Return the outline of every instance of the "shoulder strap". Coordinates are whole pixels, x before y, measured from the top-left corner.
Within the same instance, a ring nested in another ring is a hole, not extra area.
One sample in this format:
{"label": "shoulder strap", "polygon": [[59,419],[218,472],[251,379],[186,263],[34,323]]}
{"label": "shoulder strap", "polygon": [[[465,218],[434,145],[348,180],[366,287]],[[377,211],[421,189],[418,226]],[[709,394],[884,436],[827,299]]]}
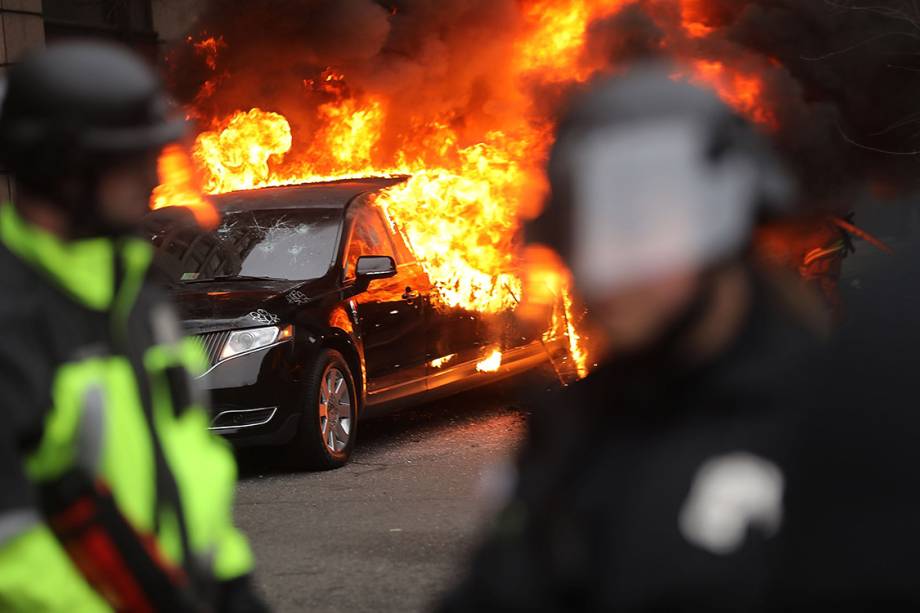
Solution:
{"label": "shoulder strap", "polygon": [[[182,549],[183,567],[192,581],[202,589],[206,587],[205,578],[196,566],[190,543],[185,515],[177,482],[167,460],[155,421],[150,378],[144,363],[145,344],[137,340],[150,338],[148,324],[134,304],[141,287],[133,287],[135,283],[144,284],[144,279],[135,278],[127,272],[120,248],[116,260],[116,303],[119,307],[117,312],[113,312],[113,346],[129,359],[137,383],[138,391],[154,452],[155,468],[155,495],[154,522],[155,530],[159,533],[161,516],[164,510],[170,511],[176,519]],[[123,290],[131,291],[130,304],[122,302],[121,294]]]}

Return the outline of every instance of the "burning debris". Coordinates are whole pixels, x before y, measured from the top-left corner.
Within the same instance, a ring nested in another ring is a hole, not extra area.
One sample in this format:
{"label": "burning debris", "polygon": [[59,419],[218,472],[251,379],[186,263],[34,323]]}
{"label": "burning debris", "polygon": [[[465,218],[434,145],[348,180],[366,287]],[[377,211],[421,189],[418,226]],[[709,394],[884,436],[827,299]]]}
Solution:
{"label": "burning debris", "polygon": [[[674,77],[712,86],[737,110],[771,132],[796,162],[812,202],[829,202],[857,181],[895,186],[914,181],[912,164],[876,152],[895,148],[914,127],[902,87],[918,60],[909,54],[913,25],[877,11],[849,11],[846,4],[717,0],[451,0],[433,3],[410,0],[282,0],[244,4],[214,0],[187,42],[167,58],[174,90],[203,129],[194,142],[192,156],[207,193],[370,175],[408,175],[408,181],[385,192],[378,201],[396,227],[405,234],[437,286],[443,303],[489,314],[515,310],[525,287],[519,255],[521,225],[538,213],[545,194],[544,166],[558,111],[569,96],[595,75],[618,71],[625,61],[648,55],[666,55],[678,60]],[[554,327],[546,334],[565,334],[579,374],[587,373],[587,363],[565,271],[557,267],[538,273],[555,303]],[[185,172],[164,162],[164,183],[156,203],[189,204],[171,184]],[[885,91],[901,92],[886,101]]]}

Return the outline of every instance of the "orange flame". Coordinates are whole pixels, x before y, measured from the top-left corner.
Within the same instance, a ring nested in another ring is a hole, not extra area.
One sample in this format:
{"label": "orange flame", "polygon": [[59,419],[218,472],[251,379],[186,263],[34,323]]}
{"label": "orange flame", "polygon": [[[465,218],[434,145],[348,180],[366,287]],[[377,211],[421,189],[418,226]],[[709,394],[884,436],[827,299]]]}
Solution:
{"label": "orange flame", "polygon": [[691,38],[704,38],[710,35],[714,29],[706,23],[706,15],[705,6],[703,0],[681,0],[681,15],[684,29]]}
{"label": "orange flame", "polygon": [[337,164],[357,168],[364,167],[371,170],[371,153],[382,131],[384,116],[382,102],[378,100],[370,100],[364,106],[352,99],[337,103],[331,103],[320,107],[319,114],[326,128],[318,137],[318,141],[326,145],[324,151],[326,155],[330,155]]}
{"label": "orange flame", "polygon": [[543,334],[543,343],[548,343],[560,338],[567,338],[568,352],[573,362],[577,375],[582,378],[588,375],[588,355],[583,346],[583,339],[577,328],[578,323],[574,311],[574,302],[570,287],[572,282],[564,275],[564,268],[555,254],[543,247],[530,247],[525,255],[528,261],[525,283],[527,300],[523,306],[521,316],[526,319],[539,319],[541,310],[549,308],[551,312],[551,324]]}
{"label": "orange flame", "polygon": [[774,114],[762,104],[762,100],[764,85],[762,79],[757,75],[746,75],[730,69],[722,62],[705,60],[697,60],[692,66],[694,73],[691,79],[702,85],[713,87],[722,99],[740,113],[752,121],[765,127],[774,130],[778,128],[778,123]]}
{"label": "orange flame", "polygon": [[569,353],[575,364],[576,371],[579,377],[583,378],[587,376],[589,371],[587,361],[588,359],[586,351],[581,346],[582,337],[577,330],[574,317],[573,300],[570,292],[568,288],[562,289],[562,298],[565,317],[566,333],[569,344]]}
{"label": "orange flame", "polygon": [[523,73],[537,74],[543,82],[586,81],[600,66],[584,66],[583,52],[590,25],[600,19],[614,14],[630,2],[630,0],[535,0],[523,5],[526,39],[519,47],[518,68]]}
{"label": "orange flame", "polygon": [[500,369],[502,362],[502,358],[503,356],[501,350],[495,348],[489,356],[477,364],[476,369],[478,372],[487,373],[492,373],[496,372]]}
{"label": "orange flame", "polygon": [[[533,216],[545,189],[544,163],[552,141],[552,123],[523,115],[538,103],[521,93],[523,111],[518,121],[510,120],[499,131],[491,127],[470,134],[456,117],[418,117],[402,108],[392,108],[389,97],[352,90],[343,71],[331,66],[317,78],[302,80],[306,93],[324,100],[311,117],[299,117],[296,132],[284,115],[259,108],[244,109],[210,123],[210,129],[197,136],[192,154],[207,194],[362,176],[408,176],[407,181],[383,192],[376,200],[394,227],[404,234],[439,291],[439,304],[490,313],[527,310],[528,299],[545,303],[555,321],[543,339],[567,338],[571,357],[580,376],[588,373],[588,357],[576,322],[568,273],[558,261],[536,272],[526,270],[517,252],[522,218]],[[561,84],[586,81],[610,63],[594,64],[585,48],[593,25],[636,0],[521,0],[521,25],[509,63],[512,88],[530,83]],[[763,103],[765,84],[761,76],[743,73],[727,62],[696,58],[682,77],[713,87],[732,107],[765,127],[776,128],[776,117]],[[683,37],[704,38],[713,33],[703,0],[679,0]],[[164,180],[154,205],[192,203],[198,215],[204,210],[187,190],[167,184],[176,178],[174,153],[166,153],[163,160]],[[224,39],[211,37],[192,43],[216,76],[202,86],[198,101],[210,95],[221,78],[217,66]],[[392,117],[412,116],[412,124],[398,135],[396,150],[386,130]],[[501,361],[501,348],[488,359]],[[534,280],[546,290],[534,289]]]}
{"label": "orange flame", "polygon": [[189,40],[193,45],[197,53],[205,58],[206,65],[214,72],[217,68],[217,61],[219,52],[226,44],[222,37],[216,37],[211,36],[195,43],[190,36]]}
{"label": "orange flame", "polygon": [[195,141],[194,158],[206,171],[206,189],[208,193],[219,193],[264,187],[271,184],[272,171],[268,162],[274,158],[279,161],[292,147],[292,136],[289,123],[283,116],[254,108],[248,112],[235,114],[217,130],[203,133]]}
{"label": "orange flame", "polygon": [[203,197],[200,190],[196,184],[194,168],[188,154],[181,145],[169,145],[161,154],[158,161],[158,171],[161,184],[153,192],[151,208],[157,209],[169,206],[180,206],[189,208],[195,216],[197,222],[204,227],[216,227],[218,220],[217,211],[209,201]]}
{"label": "orange flame", "polygon": [[440,358],[435,359],[430,362],[430,366],[437,369],[441,368],[445,365],[449,363],[455,358],[457,357],[457,354],[449,354],[451,355],[444,356]]}

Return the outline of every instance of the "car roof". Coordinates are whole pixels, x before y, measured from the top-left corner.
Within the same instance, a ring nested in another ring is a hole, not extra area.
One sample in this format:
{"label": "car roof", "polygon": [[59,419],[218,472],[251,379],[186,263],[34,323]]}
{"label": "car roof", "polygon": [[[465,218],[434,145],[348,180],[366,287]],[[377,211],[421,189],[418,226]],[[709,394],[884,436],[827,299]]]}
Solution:
{"label": "car roof", "polygon": [[374,177],[266,188],[228,193],[212,197],[213,202],[223,211],[241,211],[267,209],[313,209],[344,210],[353,199],[361,194],[377,192],[406,181],[408,176]]}

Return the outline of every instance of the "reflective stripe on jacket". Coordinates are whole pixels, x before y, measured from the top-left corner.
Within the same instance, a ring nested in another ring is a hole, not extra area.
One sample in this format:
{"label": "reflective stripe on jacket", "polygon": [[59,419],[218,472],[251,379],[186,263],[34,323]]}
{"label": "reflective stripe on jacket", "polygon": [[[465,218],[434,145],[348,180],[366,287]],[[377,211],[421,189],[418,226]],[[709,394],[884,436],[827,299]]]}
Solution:
{"label": "reflective stripe on jacket", "polygon": [[[0,496],[0,530],[5,517],[37,517],[34,491],[78,467],[107,486],[119,509],[138,533],[153,536],[163,556],[177,566],[192,567],[215,581],[226,581],[249,573],[253,562],[248,544],[231,522],[236,469],[228,444],[208,432],[207,412],[193,378],[207,367],[203,352],[195,341],[183,338],[168,302],[147,280],[153,250],[145,241],[96,239],[63,242],[25,222],[11,204],[0,207],[0,277],[7,291],[0,296],[0,331],[8,341],[0,351],[0,394],[5,394],[10,431],[0,442],[0,485],[10,484]],[[86,586],[63,586],[43,580],[44,572],[78,578],[42,523],[22,524],[20,530],[12,529],[0,537],[0,610],[52,610],[61,601],[51,592],[41,601],[40,591],[79,594]],[[87,610],[97,610],[98,598],[84,594]],[[34,590],[22,582],[35,582]]]}

